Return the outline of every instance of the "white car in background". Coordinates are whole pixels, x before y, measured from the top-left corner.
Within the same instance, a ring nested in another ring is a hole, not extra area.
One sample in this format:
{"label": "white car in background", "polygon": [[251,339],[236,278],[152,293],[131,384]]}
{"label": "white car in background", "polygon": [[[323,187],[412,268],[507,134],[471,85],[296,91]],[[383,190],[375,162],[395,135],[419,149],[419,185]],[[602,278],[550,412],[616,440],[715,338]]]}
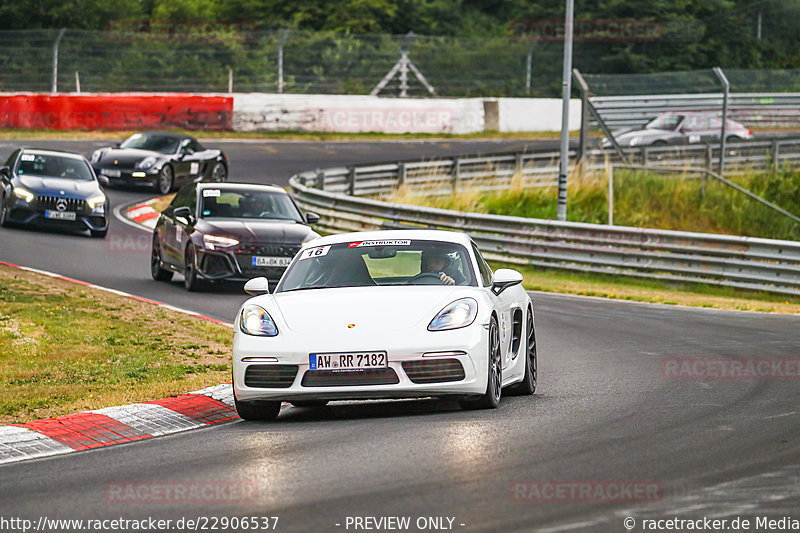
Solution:
{"label": "white car in background", "polygon": [[284,401],[300,407],[321,406],[332,400],[432,397],[457,397],[463,408],[496,408],[504,388],[510,393],[533,394],[536,387],[536,344],[533,303],[521,284],[522,274],[503,268],[493,273],[468,235],[462,233],[428,230],[396,230],[342,234],[319,238],[306,245],[295,257],[271,295],[265,278],[254,278],[244,288],[253,297],[243,304],[234,322],[233,383],[237,411],[244,420],[275,420]]}

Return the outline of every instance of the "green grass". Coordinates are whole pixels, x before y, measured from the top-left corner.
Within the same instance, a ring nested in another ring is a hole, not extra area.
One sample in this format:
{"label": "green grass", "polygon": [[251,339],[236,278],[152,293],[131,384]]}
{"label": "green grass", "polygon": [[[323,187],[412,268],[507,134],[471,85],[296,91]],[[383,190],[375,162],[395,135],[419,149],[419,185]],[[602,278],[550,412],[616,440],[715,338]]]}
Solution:
{"label": "green grass", "polygon": [[[652,174],[616,169],[614,183],[614,221],[616,225],[793,240],[800,240],[800,224],[719,182],[694,178],[665,174]],[[449,209],[545,219],[556,219],[557,191],[554,187],[529,188],[513,187],[505,191],[489,194],[466,191],[448,197],[429,197],[417,196],[408,191],[401,191],[388,200]],[[579,179],[571,175],[568,191],[568,221],[604,224],[608,222],[608,182],[604,175]],[[800,214],[800,171],[784,170],[777,172],[752,172],[730,179],[792,213]]]}
{"label": "green grass", "polygon": [[4,378],[0,384],[0,425],[125,403],[155,399],[229,381],[230,373],[229,359],[230,330],[226,327],[121,297],[5,267],[0,267],[0,370]]}

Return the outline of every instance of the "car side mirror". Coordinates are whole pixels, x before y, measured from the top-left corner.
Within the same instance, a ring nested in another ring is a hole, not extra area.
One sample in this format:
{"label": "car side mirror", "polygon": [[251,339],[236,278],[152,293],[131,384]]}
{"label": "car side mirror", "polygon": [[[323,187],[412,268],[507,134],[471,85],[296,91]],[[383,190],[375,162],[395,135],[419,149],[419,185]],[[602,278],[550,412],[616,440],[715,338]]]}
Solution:
{"label": "car side mirror", "polygon": [[182,218],[186,219],[189,224],[194,224],[194,217],[190,208],[186,206],[182,206],[174,209],[173,212],[173,216],[177,218]]}
{"label": "car side mirror", "polygon": [[318,223],[321,217],[317,214],[312,212],[308,212],[305,216],[306,222],[310,225]]}
{"label": "car side mirror", "polygon": [[8,166],[3,166],[1,167],[0,168],[0,178],[4,181],[10,181],[11,175],[11,174],[10,170]]}
{"label": "car side mirror", "polygon": [[122,143],[120,142],[116,142],[115,144],[114,142],[114,147],[116,148],[120,148]]}
{"label": "car side mirror", "polygon": [[244,287],[244,291],[248,294],[253,296],[257,296],[269,293],[269,283],[266,277],[258,277],[248,280]]}
{"label": "car side mirror", "polygon": [[106,176],[102,174],[97,174],[98,182],[103,186],[108,186],[109,184],[109,178]]}
{"label": "car side mirror", "polygon": [[492,281],[492,291],[497,295],[498,295],[508,288],[522,283],[523,277],[521,273],[512,269],[498,269],[494,274]]}

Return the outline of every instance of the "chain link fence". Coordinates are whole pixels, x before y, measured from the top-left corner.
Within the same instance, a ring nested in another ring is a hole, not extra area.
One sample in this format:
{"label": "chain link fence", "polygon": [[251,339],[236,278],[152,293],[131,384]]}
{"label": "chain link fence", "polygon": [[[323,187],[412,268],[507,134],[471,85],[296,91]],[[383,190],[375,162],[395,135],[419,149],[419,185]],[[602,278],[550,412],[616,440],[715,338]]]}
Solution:
{"label": "chain link fence", "polygon": [[[540,80],[557,80],[561,43],[537,43],[535,57],[531,55],[531,43],[512,40],[507,35],[495,38],[465,38],[395,35],[343,34],[289,30],[269,31],[250,30],[241,25],[222,31],[187,26],[182,33],[175,27],[155,31],[151,28],[112,28],[105,31],[66,30],[59,41],[59,30],[0,31],[0,91],[50,92],[55,78],[59,92],[181,91],[190,92],[277,92],[301,94],[368,94],[395,65],[404,50],[440,96],[550,96],[554,89]],[[410,75],[408,96],[429,96],[428,91]],[[382,91],[382,95],[398,95],[399,81],[396,76]],[[57,74],[53,71],[57,44]],[[526,72],[531,61],[531,76]]]}

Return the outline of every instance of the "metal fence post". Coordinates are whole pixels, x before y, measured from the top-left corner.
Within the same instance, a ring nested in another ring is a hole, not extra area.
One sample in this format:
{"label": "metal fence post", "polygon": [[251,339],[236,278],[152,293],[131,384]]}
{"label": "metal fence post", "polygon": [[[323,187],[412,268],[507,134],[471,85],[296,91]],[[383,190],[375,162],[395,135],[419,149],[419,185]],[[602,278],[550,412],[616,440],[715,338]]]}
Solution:
{"label": "metal fence post", "polygon": [[348,194],[351,196],[355,196],[356,167],[350,167],[348,178]]}
{"label": "metal fence post", "polygon": [[406,166],[404,162],[399,162],[397,170],[397,186],[398,188],[403,186],[406,180]]}
{"label": "metal fence post", "polygon": [[720,67],[714,67],[713,72],[719,79],[723,85],[723,97],[722,120],[720,147],[719,167],[718,172],[723,175],[725,158],[726,130],[726,126],[728,103],[728,98],[730,85],[725,75]]}
{"label": "metal fence post", "polygon": [[285,43],[288,38],[290,30],[284,29],[281,33],[279,40],[278,51],[278,85],[277,89],[278,93],[283,93],[284,87],[284,47]]}
{"label": "metal fence post", "polygon": [[58,92],[58,83],[57,79],[58,75],[58,52],[60,43],[63,37],[66,30],[64,27],[59,32],[53,46],[53,54],[52,77],[52,93],[55,94]]}
{"label": "metal fence post", "polygon": [[228,94],[232,94],[233,92],[233,69],[229,67],[228,78]]}
{"label": "metal fence post", "polygon": [[640,150],[641,155],[642,165],[647,165],[648,160],[648,156],[649,150],[647,146],[642,146]]}
{"label": "metal fence post", "polygon": [[780,156],[780,144],[778,140],[772,140],[772,161],[773,169],[777,172],[780,168],[779,160]]}
{"label": "metal fence post", "polygon": [[319,170],[318,169],[316,176],[316,185],[318,189],[323,190],[324,190],[325,186],[325,173]]}
{"label": "metal fence post", "polygon": [[613,164],[608,165],[608,224],[613,225],[613,175]]}
{"label": "metal fence post", "polygon": [[588,137],[587,136],[588,120],[589,120],[588,99],[590,95],[588,84],[586,83],[578,69],[573,69],[573,75],[579,88],[581,96],[581,117],[580,130],[579,147],[577,159],[577,163],[583,161],[585,154]]}
{"label": "metal fence post", "polygon": [[460,171],[460,160],[454,157],[452,165],[451,184],[453,194],[457,193],[458,187],[458,183]]}
{"label": "metal fence post", "polygon": [[711,144],[706,144],[705,147],[705,166],[708,170],[712,170],[713,150]]}

